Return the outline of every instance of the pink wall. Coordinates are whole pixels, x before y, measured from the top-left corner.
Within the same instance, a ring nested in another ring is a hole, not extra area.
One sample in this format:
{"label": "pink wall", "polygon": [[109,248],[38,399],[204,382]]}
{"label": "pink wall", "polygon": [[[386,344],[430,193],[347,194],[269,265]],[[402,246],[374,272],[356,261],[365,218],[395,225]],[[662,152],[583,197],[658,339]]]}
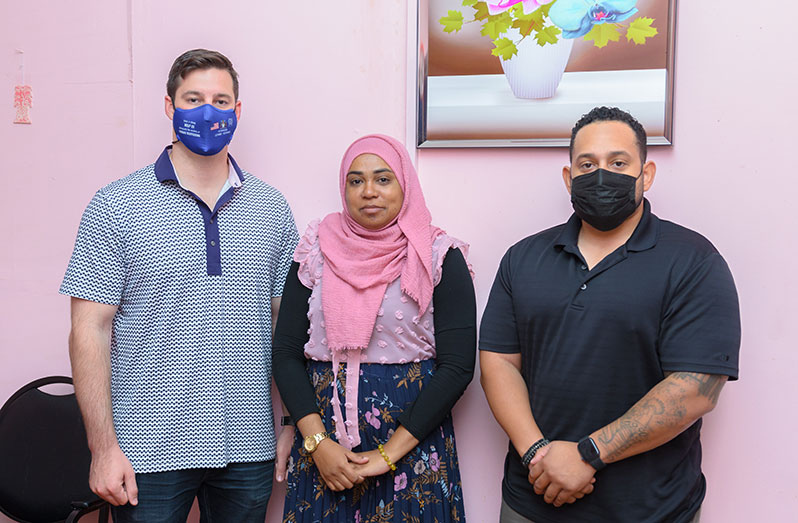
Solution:
{"label": "pink wall", "polygon": [[[241,74],[243,117],[231,150],[242,165],[282,190],[292,205],[300,228],[338,205],[336,166],[346,145],[359,134],[378,131],[405,137],[406,9],[404,0],[321,3],[316,8],[289,2],[175,2],[86,0],[68,3],[31,0],[0,5],[0,166],[5,190],[0,193],[0,224],[4,246],[0,252],[0,402],[28,380],[47,374],[67,373],[68,300],[56,292],[70,253],[80,214],[96,188],[154,160],[171,135],[162,102],[166,74],[173,58],[186,49],[199,46],[219,49],[230,56]],[[727,386],[717,410],[706,418],[704,470],[710,482],[703,521],[793,521],[798,507],[798,476],[793,441],[798,422],[792,401],[798,390],[789,371],[798,365],[794,297],[798,291],[793,193],[792,140],[796,75],[792,50],[782,44],[798,9],[753,19],[740,17],[752,4],[741,0],[680,2],[677,45],[675,146],[651,151],[660,174],[649,196],[656,213],[706,234],[725,256],[735,276],[741,300],[744,330],[740,381]],[[484,304],[501,254],[515,240],[568,218],[569,204],[558,174],[567,154],[562,150],[422,150],[418,167],[435,222],[471,243],[480,309]],[[455,410],[468,517],[473,521],[494,521],[499,504],[499,484],[506,439],[491,417],[476,380]],[[34,92],[33,125],[11,125],[13,85],[18,82],[16,48],[25,51],[26,77]],[[278,521],[282,491],[277,488],[268,521]]]}

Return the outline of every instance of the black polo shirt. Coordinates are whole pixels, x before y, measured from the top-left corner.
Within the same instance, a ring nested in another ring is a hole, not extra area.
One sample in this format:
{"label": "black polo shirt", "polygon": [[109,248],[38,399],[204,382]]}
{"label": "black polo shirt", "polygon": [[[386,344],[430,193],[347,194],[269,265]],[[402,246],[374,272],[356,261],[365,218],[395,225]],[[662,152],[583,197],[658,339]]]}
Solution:
{"label": "black polo shirt", "polygon": [[[575,441],[620,417],[662,379],[667,371],[686,371],[725,375],[737,380],[740,325],[738,301],[734,283],[726,263],[711,243],[698,233],[654,216],[645,200],[643,217],[629,240],[589,271],[576,243],[582,222],[574,214],[567,223],[533,235],[512,246],[502,259],[481,324],[479,348],[486,351],[522,354],[522,373],[528,387],[533,414],[544,435],[551,440]],[[700,420],[670,442],[648,452],[611,464],[596,474],[595,491],[574,504],[556,508],[534,493],[517,453],[511,445],[505,463],[503,498],[514,510],[537,522],[688,522],[703,501],[706,480],[701,472]]]}

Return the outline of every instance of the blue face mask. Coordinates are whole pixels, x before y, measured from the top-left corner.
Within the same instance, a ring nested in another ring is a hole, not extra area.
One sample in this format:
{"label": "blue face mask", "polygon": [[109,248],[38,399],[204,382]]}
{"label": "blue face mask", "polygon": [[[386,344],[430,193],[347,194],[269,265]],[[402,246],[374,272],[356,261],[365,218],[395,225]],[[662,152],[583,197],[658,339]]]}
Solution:
{"label": "blue face mask", "polygon": [[199,155],[210,156],[219,153],[231,140],[237,124],[235,109],[221,110],[209,104],[190,109],[182,109],[176,108],[173,117],[173,127],[177,137],[188,149]]}

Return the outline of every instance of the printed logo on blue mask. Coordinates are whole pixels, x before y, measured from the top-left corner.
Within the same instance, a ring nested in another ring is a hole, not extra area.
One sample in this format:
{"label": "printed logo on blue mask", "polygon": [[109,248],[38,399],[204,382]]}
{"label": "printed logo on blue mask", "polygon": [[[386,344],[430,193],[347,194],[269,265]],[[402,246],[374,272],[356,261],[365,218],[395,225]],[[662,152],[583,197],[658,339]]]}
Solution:
{"label": "printed logo on blue mask", "polygon": [[177,138],[190,150],[196,154],[207,156],[215,155],[230,143],[237,124],[237,120],[234,109],[226,110],[221,110],[208,103],[198,107],[190,109],[182,109],[176,108],[173,117],[173,125]]}

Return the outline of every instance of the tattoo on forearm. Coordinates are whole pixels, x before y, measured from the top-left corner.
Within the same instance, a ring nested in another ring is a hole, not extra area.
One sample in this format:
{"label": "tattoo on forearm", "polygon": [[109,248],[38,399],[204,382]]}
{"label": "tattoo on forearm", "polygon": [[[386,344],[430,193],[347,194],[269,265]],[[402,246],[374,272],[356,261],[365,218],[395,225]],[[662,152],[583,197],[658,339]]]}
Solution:
{"label": "tattoo on forearm", "polygon": [[652,422],[657,416],[661,416],[666,410],[664,403],[657,398],[645,398],[635,405],[625,414],[615,422],[605,427],[599,435],[599,440],[607,447],[608,452],[604,459],[611,461],[616,458],[639,441],[645,440],[649,435]]}
{"label": "tattoo on forearm", "polygon": [[717,403],[720,392],[727,379],[727,376],[709,374],[686,372],[676,372],[669,375],[679,381],[696,384],[698,385],[698,392],[700,396],[708,399],[714,407]]}
{"label": "tattoo on forearm", "polygon": [[622,456],[629,449],[652,436],[652,431],[668,427],[677,427],[686,428],[693,420],[688,420],[688,407],[685,399],[697,391],[699,396],[708,399],[712,406],[716,405],[721,390],[728,377],[724,376],[686,372],[675,372],[668,375],[669,379],[665,380],[619,418],[602,429],[598,436],[606,449],[606,454],[601,457],[607,461],[612,461]]}

